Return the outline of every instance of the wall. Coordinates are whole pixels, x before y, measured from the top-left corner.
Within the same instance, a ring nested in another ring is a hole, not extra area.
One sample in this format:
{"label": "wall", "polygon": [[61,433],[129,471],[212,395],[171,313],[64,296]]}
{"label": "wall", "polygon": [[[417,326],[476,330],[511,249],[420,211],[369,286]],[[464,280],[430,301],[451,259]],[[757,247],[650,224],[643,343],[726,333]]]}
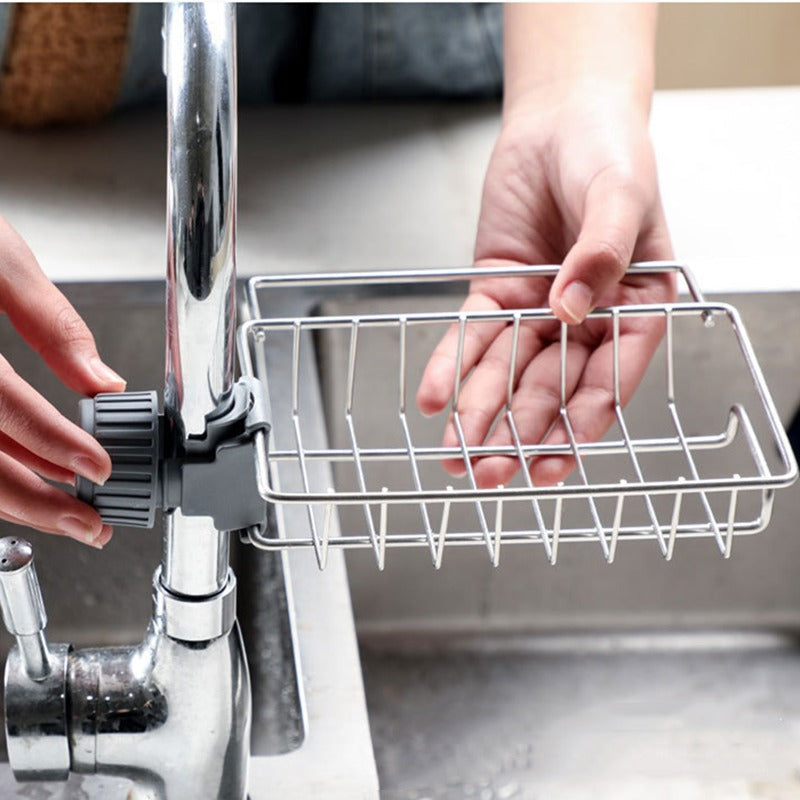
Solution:
{"label": "wall", "polygon": [[657,57],[658,89],[711,87],[784,85],[800,84],[800,3],[663,3],[661,7]]}

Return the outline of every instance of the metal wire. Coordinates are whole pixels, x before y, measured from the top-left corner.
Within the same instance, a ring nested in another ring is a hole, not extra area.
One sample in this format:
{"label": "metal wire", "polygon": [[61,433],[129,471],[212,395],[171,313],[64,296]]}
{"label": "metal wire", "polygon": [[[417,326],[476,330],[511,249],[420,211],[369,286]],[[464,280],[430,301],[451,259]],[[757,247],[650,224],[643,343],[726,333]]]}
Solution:
{"label": "metal wire", "polygon": [[[760,532],[769,523],[775,489],[789,485],[798,477],[795,461],[741,319],[732,305],[705,301],[689,271],[677,264],[633,265],[635,274],[678,273],[693,299],[689,302],[628,305],[594,310],[588,320],[605,320],[611,332],[610,393],[618,438],[581,442],[573,423],[567,372],[571,330],[544,307],[481,311],[405,309],[402,313],[335,314],[263,318],[259,304],[259,291],[286,288],[326,292],[344,287],[468,281],[478,277],[554,276],[557,267],[402,271],[253,277],[248,288],[252,319],[240,328],[238,342],[242,371],[259,376],[270,359],[258,352],[282,337],[290,336],[290,419],[272,419],[273,430],[292,430],[291,444],[283,437],[270,449],[260,433],[257,468],[260,490],[269,503],[305,506],[309,529],[279,538],[274,532],[248,531],[251,543],[267,550],[312,548],[323,567],[329,548],[371,548],[380,569],[384,567],[387,548],[425,546],[436,569],[441,567],[447,546],[482,545],[495,566],[506,544],[524,542],[540,544],[549,563],[554,564],[564,542],[595,542],[607,563],[614,561],[620,540],[655,541],[663,558],[672,559],[678,538],[712,537],[723,556],[730,557],[734,536]],[[691,433],[676,398],[675,320],[698,320],[698,336],[709,329],[708,323],[727,323],[741,356],[738,368],[750,379],[757,403],[731,402],[722,431]],[[633,436],[620,392],[622,321],[646,318],[664,326],[666,368],[663,407],[672,432],[659,435]],[[437,445],[419,437],[407,403],[410,333],[441,333],[449,324],[457,335],[449,418],[457,444]],[[303,446],[303,360],[315,358],[310,337],[337,331],[348,335],[343,423],[345,446]],[[559,349],[558,408],[555,418],[566,441],[524,441],[514,403],[519,375],[526,365],[519,362],[522,326],[550,324]],[[473,365],[466,357],[467,341],[484,323],[506,328],[510,342],[503,405],[494,424],[506,426],[506,443],[471,442],[462,416],[461,399]],[[386,433],[380,442],[365,441],[360,429],[361,414],[375,414],[379,398],[359,397],[359,378],[365,370],[362,343],[379,334],[393,343],[384,360],[396,359],[394,409],[381,407],[378,428]],[[538,457],[570,457],[576,466],[572,479],[553,486],[535,485],[530,470]],[[478,485],[475,466],[488,457],[512,459],[520,472],[515,484],[488,487]],[[349,506],[360,507],[365,527],[333,536],[335,512]],[[605,458],[628,467],[594,482],[587,466]],[[726,452],[726,471],[705,472],[699,456],[713,450]],[[459,486],[444,482],[445,472],[430,462],[461,463],[464,475]],[[629,499],[642,497],[645,515],[630,522]],[[409,517],[396,514],[401,506],[416,507],[417,520],[408,531]],[[289,489],[279,477],[288,469],[300,476]],[[774,449],[779,463],[772,469],[764,452]],[[311,477],[311,465],[326,467],[313,473],[326,476],[323,483]],[[670,462],[666,480],[654,463]],[[600,504],[613,501],[608,514]],[[324,519],[320,534],[316,513]]]}

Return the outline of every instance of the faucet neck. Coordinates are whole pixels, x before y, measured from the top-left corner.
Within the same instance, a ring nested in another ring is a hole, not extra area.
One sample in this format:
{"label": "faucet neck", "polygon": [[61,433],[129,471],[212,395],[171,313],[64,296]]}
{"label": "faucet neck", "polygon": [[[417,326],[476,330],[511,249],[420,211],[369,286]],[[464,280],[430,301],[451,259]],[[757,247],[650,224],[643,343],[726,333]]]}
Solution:
{"label": "faucet neck", "polygon": [[[167,224],[167,333],[165,414],[186,441],[205,432],[206,418],[232,391],[235,323],[235,291],[236,175],[237,169],[235,8],[232,4],[200,3],[167,3],[164,11],[164,67],[167,78],[168,150]],[[167,591],[178,596],[211,596],[224,590],[228,571],[229,533],[216,531],[209,517],[189,519],[175,512],[166,519],[161,581]]]}

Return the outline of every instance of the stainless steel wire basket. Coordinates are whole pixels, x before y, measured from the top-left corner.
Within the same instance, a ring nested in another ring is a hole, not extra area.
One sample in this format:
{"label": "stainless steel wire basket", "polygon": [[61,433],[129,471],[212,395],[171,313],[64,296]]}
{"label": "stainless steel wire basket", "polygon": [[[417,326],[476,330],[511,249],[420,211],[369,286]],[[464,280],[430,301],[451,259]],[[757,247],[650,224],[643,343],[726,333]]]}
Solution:
{"label": "stainless steel wire basket", "polygon": [[[600,441],[577,440],[568,409],[567,358],[571,327],[558,322],[560,388],[558,419],[567,435],[563,445],[524,440],[512,406],[520,332],[526,326],[556,324],[549,307],[464,312],[460,308],[470,280],[477,277],[554,277],[557,267],[397,271],[254,277],[248,285],[249,320],[238,331],[241,370],[266,382],[272,433],[258,437],[257,469],[261,493],[284,519],[285,536],[253,529],[247,533],[251,543],[265,550],[311,548],[323,568],[330,548],[371,548],[380,569],[384,567],[387,548],[424,547],[438,569],[449,546],[480,545],[497,566],[504,544],[527,543],[539,546],[552,565],[562,543],[593,542],[607,562],[613,562],[620,540],[652,542],[663,557],[671,559],[678,539],[707,536],[727,558],[735,535],[760,533],[769,523],[775,490],[793,483],[798,473],[794,457],[740,316],[732,305],[705,300],[687,268],[667,262],[632,265],[635,275],[674,272],[681,277],[689,299],[658,305],[626,305],[595,309],[589,319],[606,318],[611,332],[608,371],[614,425]],[[461,375],[465,340],[471,327],[491,323],[511,330],[506,402],[498,416],[513,434],[511,444],[493,445],[466,441],[458,401],[471,374]],[[458,331],[457,365],[450,406],[437,420],[422,417],[410,396],[435,343],[451,325]],[[628,318],[649,318],[663,325],[664,338],[635,396],[623,410],[620,392],[620,325]],[[571,456],[576,466],[571,476],[555,486],[534,485],[529,468],[536,458],[554,455]],[[475,479],[475,464],[491,455],[515,459],[520,469],[508,484],[481,489]],[[457,431],[457,445],[446,447],[438,443],[448,417]],[[324,407],[329,436],[316,431],[306,418]],[[442,468],[443,459],[461,461],[464,475],[456,479]],[[305,298],[307,313],[295,314],[298,296]]]}

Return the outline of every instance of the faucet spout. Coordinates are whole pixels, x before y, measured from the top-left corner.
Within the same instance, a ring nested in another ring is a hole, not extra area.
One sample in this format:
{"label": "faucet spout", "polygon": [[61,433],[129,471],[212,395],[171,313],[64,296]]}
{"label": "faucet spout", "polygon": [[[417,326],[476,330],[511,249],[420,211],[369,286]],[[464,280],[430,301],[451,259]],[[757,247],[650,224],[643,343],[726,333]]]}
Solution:
{"label": "faucet spout", "polygon": [[207,414],[215,410],[230,392],[233,375],[235,321],[236,147],[236,94],[235,13],[231,4],[203,3],[165,4],[164,33],[164,58],[167,81],[168,144],[167,203],[167,365],[165,404],[168,415],[186,437],[203,435]]}
{"label": "faucet spout", "polygon": [[[165,3],[164,30],[164,63],[167,80],[167,134],[168,138],[167,211],[166,360],[165,415],[177,434],[176,441],[204,434],[207,415],[218,410],[230,395],[233,375],[235,325],[236,145],[236,77],[235,10],[231,4],[208,3]],[[166,518],[161,579],[168,590],[179,595],[209,596],[223,590],[229,560],[229,533],[216,531],[210,518],[188,520],[177,511]]]}

